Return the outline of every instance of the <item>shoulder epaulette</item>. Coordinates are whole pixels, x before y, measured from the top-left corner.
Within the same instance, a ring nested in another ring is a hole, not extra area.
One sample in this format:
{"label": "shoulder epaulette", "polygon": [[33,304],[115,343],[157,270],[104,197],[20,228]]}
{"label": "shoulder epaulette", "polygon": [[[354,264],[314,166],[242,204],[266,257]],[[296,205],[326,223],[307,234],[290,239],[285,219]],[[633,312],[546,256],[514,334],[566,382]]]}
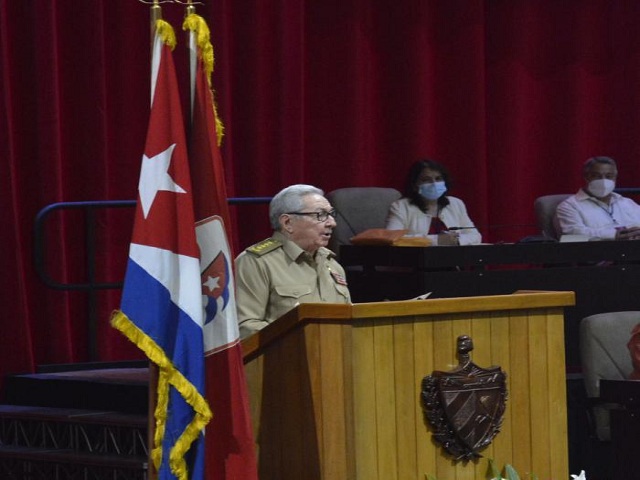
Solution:
{"label": "shoulder epaulette", "polygon": [[272,238],[269,238],[262,241],[247,248],[247,251],[255,255],[261,256],[283,246],[281,241]]}

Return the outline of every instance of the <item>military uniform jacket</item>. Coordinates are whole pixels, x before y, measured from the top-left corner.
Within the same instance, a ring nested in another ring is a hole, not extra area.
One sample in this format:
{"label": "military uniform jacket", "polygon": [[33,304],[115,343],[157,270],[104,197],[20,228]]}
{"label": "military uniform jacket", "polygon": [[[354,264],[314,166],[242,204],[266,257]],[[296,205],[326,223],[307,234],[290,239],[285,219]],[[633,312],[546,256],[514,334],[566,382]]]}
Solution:
{"label": "military uniform jacket", "polygon": [[301,303],[350,303],[350,296],[343,267],[335,260],[335,254],[329,249],[321,247],[313,257],[278,231],[272,237],[248,248],[237,257],[235,262],[236,278],[236,296],[238,316],[241,337],[244,338],[272,322]]}

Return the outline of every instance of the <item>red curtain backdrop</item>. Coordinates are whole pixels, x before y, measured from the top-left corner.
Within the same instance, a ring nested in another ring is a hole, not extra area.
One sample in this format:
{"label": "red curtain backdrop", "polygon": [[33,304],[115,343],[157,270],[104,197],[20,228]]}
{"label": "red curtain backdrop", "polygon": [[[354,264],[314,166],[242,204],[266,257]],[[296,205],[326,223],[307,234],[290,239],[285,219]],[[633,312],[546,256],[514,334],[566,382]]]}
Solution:
{"label": "red curtain backdrop", "polygon": [[[226,126],[223,152],[230,196],[270,196],[288,184],[304,182],[329,190],[350,186],[387,186],[401,188],[409,163],[426,156],[447,164],[456,182],[451,193],[462,198],[487,241],[513,241],[536,232],[532,201],[540,195],[575,191],[580,185],[580,166],[589,155],[610,155],[620,162],[620,187],[640,186],[640,3],[635,0],[526,1],[512,0],[208,0],[196,9],[210,24],[216,55],[214,78],[220,116]],[[36,276],[33,264],[33,225],[37,212],[54,202],[135,199],[149,109],[149,7],[135,0],[54,1],[0,0],[0,184],[3,287],[1,291],[0,379],[6,373],[31,371],[41,364],[88,361],[87,292],[65,292],[46,287]],[[81,214],[57,213],[47,230],[47,269],[60,282],[82,282],[86,266]],[[131,215],[122,210],[96,213],[98,228],[98,280],[121,281],[131,232]],[[98,294],[97,357],[100,361],[139,358],[139,353],[108,325],[109,312],[120,304],[118,290]],[[243,248],[269,234],[266,207],[234,206],[236,249]],[[180,32],[184,6],[163,3],[164,16]],[[183,62],[183,83],[186,87],[186,41],[181,35],[175,62]]]}

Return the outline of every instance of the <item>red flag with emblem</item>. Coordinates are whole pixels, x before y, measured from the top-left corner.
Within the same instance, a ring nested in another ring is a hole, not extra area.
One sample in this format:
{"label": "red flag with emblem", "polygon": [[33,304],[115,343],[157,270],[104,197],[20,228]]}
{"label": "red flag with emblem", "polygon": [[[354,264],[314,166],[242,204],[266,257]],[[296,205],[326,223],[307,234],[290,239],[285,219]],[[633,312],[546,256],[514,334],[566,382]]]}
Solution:
{"label": "red flag with emblem", "polygon": [[213,69],[213,51],[209,39],[209,31],[203,18],[191,13],[185,20],[184,28],[190,31],[190,46],[192,62],[192,119],[189,148],[198,240],[201,252],[202,291],[206,314],[204,327],[206,396],[214,415],[205,432],[206,457],[205,472],[208,480],[258,480],[247,392],[236,312],[231,250],[226,232],[229,221],[229,215],[222,159],[218,143],[217,122],[210,76]]}

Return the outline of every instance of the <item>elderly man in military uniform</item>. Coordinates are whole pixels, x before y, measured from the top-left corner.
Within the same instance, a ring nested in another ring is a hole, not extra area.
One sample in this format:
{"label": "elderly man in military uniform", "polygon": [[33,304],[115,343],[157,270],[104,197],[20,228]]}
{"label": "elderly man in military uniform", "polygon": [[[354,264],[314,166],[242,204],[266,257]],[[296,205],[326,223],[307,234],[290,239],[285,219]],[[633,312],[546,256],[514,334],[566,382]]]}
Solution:
{"label": "elderly man in military uniform", "polygon": [[274,196],[269,206],[269,216],[274,232],[271,237],[248,248],[236,258],[236,290],[238,317],[241,337],[244,338],[263,328],[299,304],[324,302],[333,303],[350,303],[350,296],[343,267],[335,260],[335,254],[326,247],[336,224],[335,211],[325,197],[323,191],[310,185],[299,184],[287,187]]}

